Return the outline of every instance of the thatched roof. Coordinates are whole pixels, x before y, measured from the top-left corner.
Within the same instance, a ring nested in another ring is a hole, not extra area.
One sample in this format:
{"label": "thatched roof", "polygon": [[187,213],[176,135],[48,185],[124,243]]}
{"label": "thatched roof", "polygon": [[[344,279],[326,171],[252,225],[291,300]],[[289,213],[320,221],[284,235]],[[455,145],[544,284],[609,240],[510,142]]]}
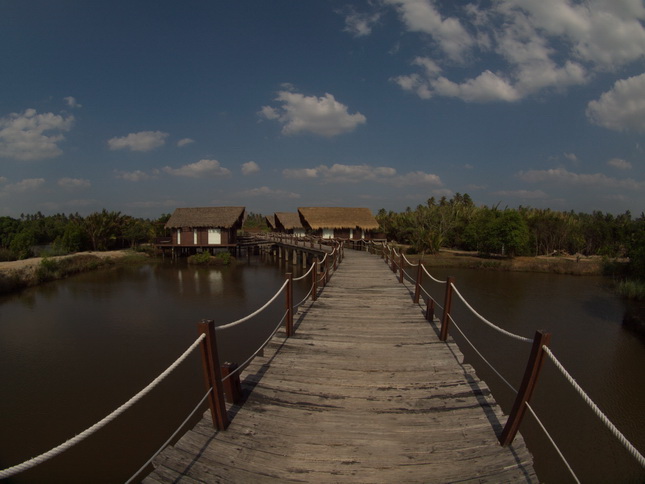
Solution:
{"label": "thatched roof", "polygon": [[303,227],[300,216],[297,212],[275,212],[276,227],[286,230],[299,229]]}
{"label": "thatched roof", "polygon": [[273,215],[267,215],[269,216],[265,216],[266,222],[269,228],[273,230],[274,229],[276,228],[276,223],[275,216]]}
{"label": "thatched roof", "polygon": [[231,228],[238,224],[241,228],[245,214],[245,207],[198,207],[194,208],[177,208],[164,227],[169,228],[181,228],[185,227],[200,228],[210,227],[213,228]]}
{"label": "thatched roof", "polygon": [[298,210],[304,225],[308,225],[311,229],[316,230],[324,228],[331,229],[348,229],[360,228],[366,230],[374,230],[379,228],[379,224],[368,208],[330,207],[300,207]]}

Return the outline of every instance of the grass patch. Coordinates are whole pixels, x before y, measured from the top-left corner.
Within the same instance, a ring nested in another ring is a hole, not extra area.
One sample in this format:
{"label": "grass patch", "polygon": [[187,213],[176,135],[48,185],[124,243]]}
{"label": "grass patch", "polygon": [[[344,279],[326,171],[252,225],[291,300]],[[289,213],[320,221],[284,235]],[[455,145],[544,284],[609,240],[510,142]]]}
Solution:
{"label": "grass patch", "polygon": [[187,261],[189,264],[209,266],[225,266],[230,265],[236,262],[236,259],[228,252],[220,252],[213,256],[208,252],[204,252],[189,256]]}
{"label": "grass patch", "polygon": [[46,257],[42,259],[40,264],[36,270],[36,279],[38,283],[47,282],[64,278],[74,274],[95,270],[102,267],[112,266],[116,263],[110,259],[104,259],[93,255],[85,254],[81,254],[67,258],[53,259]]}
{"label": "grass patch", "polygon": [[624,280],[618,283],[616,289],[619,295],[627,299],[639,301],[645,301],[645,281],[631,280],[627,279],[629,280]]}

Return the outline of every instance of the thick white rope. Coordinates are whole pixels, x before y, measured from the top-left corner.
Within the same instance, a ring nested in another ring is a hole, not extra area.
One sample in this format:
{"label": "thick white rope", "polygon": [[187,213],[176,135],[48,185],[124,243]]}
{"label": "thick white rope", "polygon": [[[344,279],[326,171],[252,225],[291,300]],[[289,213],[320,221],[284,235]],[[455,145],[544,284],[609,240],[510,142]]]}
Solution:
{"label": "thick white rope", "polygon": [[406,254],[401,254],[403,255],[403,259],[407,262],[406,263],[412,267],[416,267],[421,263],[417,262],[416,264],[411,262],[405,255]]}
{"label": "thick white rope", "polygon": [[433,281],[440,284],[444,284],[448,282],[446,281],[442,281],[435,278],[427,271],[426,267],[422,265],[424,271],[427,276]]}
{"label": "thick white rope", "polygon": [[91,435],[112,421],[123,413],[136,403],[148,393],[175,369],[180,364],[186,359],[189,355],[201,342],[207,335],[201,334],[191,346],[170,366],[147,386],[133,397],[110,414],[95,424],[79,434],[56,447],[38,456],[19,464],[0,471],[0,479],[7,478],[36,466],[62,453]]}
{"label": "thick white rope", "polygon": [[293,281],[298,281],[303,279],[309,275],[312,272],[315,262],[314,262],[306,273],[301,276],[297,278],[293,278]]}
{"label": "thick white rope", "polygon": [[459,327],[451,316],[448,317],[452,323],[462,336],[479,356],[490,368],[514,393],[517,393],[517,390],[503,377],[485,357],[480,353],[474,345]]}
{"label": "thick white rope", "polygon": [[144,465],[139,468],[125,484],[129,484],[152,462],[156,456],[162,452],[166,447],[177,435],[180,431],[190,420],[200,408],[212,391],[212,386],[206,393],[193,410],[179,426],[175,431],[154,454],[150,458]]}
{"label": "thick white rope", "polygon": [[533,409],[528,402],[525,402],[526,407],[533,416],[538,424],[541,428],[544,433],[551,443],[554,448],[569,471],[576,483],[580,484],[580,482],[573,470],[555,442]]}
{"label": "thick white rope", "polygon": [[232,322],[225,325],[217,326],[216,331],[228,329],[249,320],[254,317],[260,313],[265,309],[280,295],[290,281],[286,280],[281,287],[271,299],[263,306],[254,312],[238,320]]}
{"label": "thick white rope", "polygon": [[530,343],[532,343],[533,340],[510,332],[499,327],[487,320],[482,316],[478,313],[475,310],[465,299],[459,292],[456,287],[452,282],[451,286],[454,291],[470,311],[476,316],[483,322],[499,332],[519,341]]}
{"label": "thick white rope", "polygon": [[553,363],[561,372],[582,398],[589,406],[596,415],[627,450],[637,461],[642,467],[645,467],[645,458],[627,439],[615,426],[586,393],[575,380],[567,371],[547,346],[542,347]]}

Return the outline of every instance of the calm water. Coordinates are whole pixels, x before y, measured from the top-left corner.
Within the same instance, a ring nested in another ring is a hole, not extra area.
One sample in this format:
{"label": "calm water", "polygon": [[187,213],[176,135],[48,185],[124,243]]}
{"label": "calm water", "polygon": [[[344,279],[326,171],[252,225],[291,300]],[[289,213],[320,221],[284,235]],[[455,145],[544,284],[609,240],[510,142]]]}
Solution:
{"label": "calm water", "polygon": [[[551,348],[556,357],[610,419],[641,452],[645,451],[645,340],[621,326],[626,304],[609,290],[607,280],[600,277],[583,277],[543,274],[444,269],[432,271],[442,280],[449,275],[455,276],[457,289],[483,317],[513,333],[532,338],[537,328],[552,333]],[[547,360],[532,401],[535,410],[582,482],[645,482],[645,472],[610,435],[552,364]],[[479,350],[515,388],[519,387],[530,348],[529,344],[517,342],[488,327],[472,316],[459,299],[453,299],[453,313],[455,320],[471,341],[476,341]],[[568,472],[531,417],[526,417],[521,430],[535,456],[535,466],[541,479],[547,482],[571,482]],[[515,398],[508,388],[479,358],[453,329],[452,333],[467,358],[489,385],[507,415]],[[432,295],[443,305],[443,291],[435,284],[427,284]]]}
{"label": "calm water", "polygon": [[[181,263],[163,263],[91,273],[38,287],[0,300],[0,429],[0,469],[42,453],[96,423],[144,387],[182,353],[197,337],[196,322],[208,317],[223,325],[255,310],[275,293],[288,269],[269,260],[257,258],[236,268],[196,269]],[[552,350],[597,403],[640,450],[645,449],[645,376],[645,348],[644,341],[621,327],[625,305],[608,291],[602,278],[495,272],[442,270],[436,276],[456,275],[458,288],[482,315],[515,333],[532,338],[535,328],[553,332]],[[66,453],[15,477],[11,482],[121,482],[129,478],[180,424],[204,393],[199,356],[195,353],[159,388],[105,429]],[[547,362],[534,398],[535,408],[562,447],[583,482],[643,482],[643,472],[601,426]],[[453,309],[457,322],[479,343],[481,352],[517,387],[529,348],[481,326],[455,300]],[[221,358],[241,362],[253,344],[260,341],[284,311],[281,299],[250,327],[226,333],[219,342]],[[567,482],[567,472],[530,421],[521,429],[536,456],[536,466],[542,480],[549,482]],[[485,378],[507,413],[513,400],[505,386],[466,351],[469,360]],[[299,301],[306,290],[300,285],[293,300]],[[429,290],[442,302],[439,289],[429,285]]]}

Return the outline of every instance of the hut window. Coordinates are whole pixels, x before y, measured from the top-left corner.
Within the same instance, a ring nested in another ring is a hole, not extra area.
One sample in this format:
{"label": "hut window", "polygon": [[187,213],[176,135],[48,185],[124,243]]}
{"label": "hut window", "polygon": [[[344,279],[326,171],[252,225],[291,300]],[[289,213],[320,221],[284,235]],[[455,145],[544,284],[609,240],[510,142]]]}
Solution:
{"label": "hut window", "polygon": [[198,243],[198,231],[197,229],[193,229],[193,239],[194,245],[197,245]]}

